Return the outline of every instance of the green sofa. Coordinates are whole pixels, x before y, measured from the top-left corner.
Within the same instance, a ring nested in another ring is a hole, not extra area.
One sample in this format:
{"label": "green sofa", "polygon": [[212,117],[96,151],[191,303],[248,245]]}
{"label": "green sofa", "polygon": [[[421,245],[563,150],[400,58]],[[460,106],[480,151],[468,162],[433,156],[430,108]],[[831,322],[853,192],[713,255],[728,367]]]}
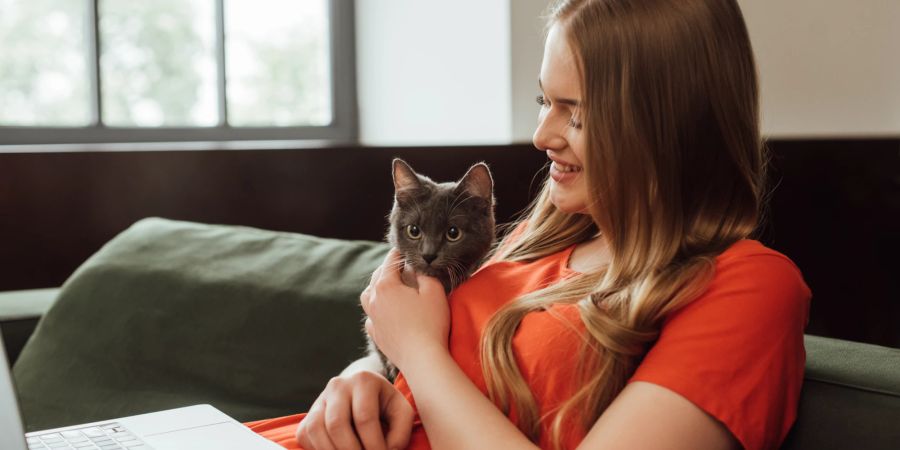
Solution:
{"label": "green sofa", "polygon": [[[388,249],[384,243],[338,240],[234,226],[210,225],[151,218],[133,224],[85,262],[59,289],[0,293],[0,322],[10,357],[15,361],[14,375],[28,431],[199,403],[210,403],[242,422],[305,411],[328,379],[365,351],[357,296]],[[798,419],[783,449],[900,449],[900,350],[807,335],[808,363]]]}

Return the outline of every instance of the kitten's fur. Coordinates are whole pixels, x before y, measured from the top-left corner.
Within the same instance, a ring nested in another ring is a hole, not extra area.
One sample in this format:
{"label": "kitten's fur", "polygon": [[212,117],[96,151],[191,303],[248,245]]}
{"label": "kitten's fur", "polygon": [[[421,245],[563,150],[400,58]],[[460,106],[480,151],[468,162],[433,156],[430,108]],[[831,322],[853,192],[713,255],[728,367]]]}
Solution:
{"label": "kitten's fur", "polygon": [[[404,263],[404,281],[408,284],[414,283],[414,277],[409,276],[409,270],[437,278],[448,293],[465,280],[485,257],[494,241],[495,231],[493,180],[486,164],[479,163],[471,167],[458,182],[436,183],[429,178],[415,173],[411,167],[401,159],[394,159],[393,164],[393,177],[395,189],[394,202],[389,218],[388,242],[401,253]],[[392,380],[396,374],[396,369],[368,338],[369,353],[378,355],[384,366],[384,373]]]}

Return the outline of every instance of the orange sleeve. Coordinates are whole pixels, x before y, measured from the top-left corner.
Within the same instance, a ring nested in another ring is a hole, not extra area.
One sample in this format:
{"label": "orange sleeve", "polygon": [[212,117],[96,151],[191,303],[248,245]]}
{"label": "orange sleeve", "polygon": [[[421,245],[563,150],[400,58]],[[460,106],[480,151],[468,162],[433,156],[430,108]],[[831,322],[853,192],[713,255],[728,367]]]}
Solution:
{"label": "orange sleeve", "polygon": [[795,420],[805,364],[803,332],[807,322],[811,293],[796,266],[784,255],[773,253],[743,255],[718,263],[716,274],[707,291],[694,301],[671,315],[664,323],[658,340],[647,354],[630,380],[654,383],[678,393],[724,424],[747,450],[778,448]]}

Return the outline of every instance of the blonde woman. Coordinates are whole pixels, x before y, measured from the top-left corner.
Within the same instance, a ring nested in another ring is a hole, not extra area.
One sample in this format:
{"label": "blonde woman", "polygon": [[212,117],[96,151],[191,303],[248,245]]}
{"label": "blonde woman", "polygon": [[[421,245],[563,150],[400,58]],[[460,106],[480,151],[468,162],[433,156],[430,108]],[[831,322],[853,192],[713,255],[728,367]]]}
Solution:
{"label": "blonde woman", "polygon": [[584,448],[589,449],[777,449],[795,419],[804,366],[803,336],[811,294],[796,266],[788,258],[752,239],[764,209],[766,158],[759,131],[756,69],[745,24],[735,0],[573,0],[559,2],[551,10],[539,79],[541,108],[533,143],[551,162],[549,178],[534,204],[501,243],[489,262],[447,298],[437,280],[419,276],[417,288],[407,287],[399,278],[397,253],[391,252],[360,299],[368,315],[367,332],[402,372],[393,384],[358,361],[329,383],[308,414],[256,422],[250,427],[287,447],[315,449],[447,448],[454,449]]}

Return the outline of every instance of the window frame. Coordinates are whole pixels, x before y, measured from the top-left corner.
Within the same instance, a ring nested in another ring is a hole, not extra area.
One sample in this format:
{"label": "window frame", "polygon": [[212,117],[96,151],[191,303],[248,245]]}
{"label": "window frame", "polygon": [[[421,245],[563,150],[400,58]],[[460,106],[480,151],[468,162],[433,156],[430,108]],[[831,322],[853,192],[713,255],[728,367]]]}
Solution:
{"label": "window frame", "polygon": [[358,116],[355,67],[354,0],[328,0],[329,18],[329,47],[331,84],[332,122],[326,126],[240,127],[227,124],[227,108],[225,84],[225,59],[224,0],[215,0],[216,39],[215,52],[217,71],[217,97],[220,122],[213,126],[181,127],[129,127],[107,126],[101,122],[102,106],[99,58],[100,46],[98,0],[84,0],[87,10],[87,52],[91,98],[90,124],[86,126],[49,127],[45,126],[0,126],[0,145],[126,143],[163,142],[208,142],[231,141],[313,140],[343,142],[355,142],[358,138]]}

